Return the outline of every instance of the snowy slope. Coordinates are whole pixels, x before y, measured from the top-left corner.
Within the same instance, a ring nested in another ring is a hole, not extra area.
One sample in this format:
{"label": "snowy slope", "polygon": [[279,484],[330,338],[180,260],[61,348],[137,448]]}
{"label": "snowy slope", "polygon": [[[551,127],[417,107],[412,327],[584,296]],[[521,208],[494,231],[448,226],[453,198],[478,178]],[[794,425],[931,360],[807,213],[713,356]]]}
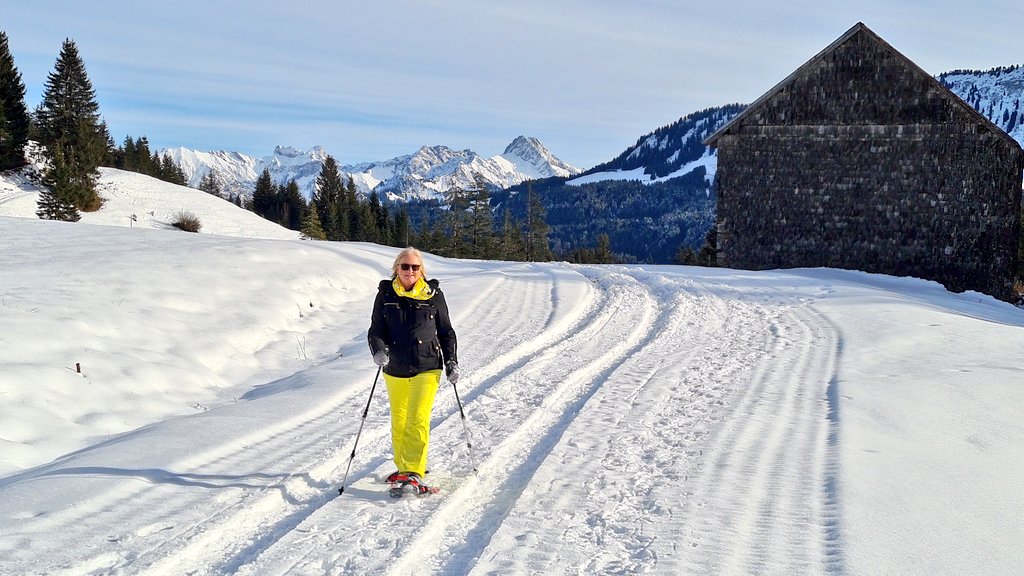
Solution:
{"label": "snowy slope", "polygon": [[1024,144],[1024,110],[1021,106],[1024,95],[1024,66],[1016,66],[997,68],[986,71],[953,71],[938,76],[938,80],[948,87],[961,98],[996,124],[1017,141]]}
{"label": "snowy slope", "polygon": [[717,152],[702,143],[705,139],[741,112],[747,106],[739,104],[730,104],[722,107],[710,108],[689,114],[638,139],[636,143],[611,161],[594,167],[567,182],[568,185],[579,185],[610,180],[634,180],[646,184],[661,182],[686,175],[699,168],[704,170],[704,178],[709,182],[713,181],[717,166]]}
{"label": "snowy slope", "polygon": [[[458,333],[464,377],[458,386],[480,474],[473,475],[462,421],[450,385],[443,384],[433,413],[430,481],[443,488],[439,496],[392,501],[379,480],[391,470],[385,390],[376,387],[343,496],[337,494],[375,375],[364,341],[374,291],[396,249],[362,244],[248,238],[0,217],[0,408],[0,574],[489,574],[566,573],[605,574],[1017,574],[1024,561],[1024,452],[1024,381],[1019,351],[1024,345],[1024,311],[975,293],[953,294],[930,282],[824,269],[758,272],[681,267],[584,266],[426,259],[430,275],[441,279]],[[179,197],[139,193],[156,214],[172,212]],[[235,214],[227,202],[195,207],[204,222]],[[106,208],[123,214],[135,200],[129,193],[112,195]]]}
{"label": "snowy slope", "polygon": [[[99,211],[81,213],[81,222],[90,224],[171,230],[178,230],[171,225],[179,213],[186,212],[198,216],[202,225],[199,233],[254,238],[279,239],[298,239],[299,233],[266,220],[225,200],[193,188],[172,184],[141,174],[109,168],[99,168],[98,191],[104,203]],[[26,175],[29,171],[24,170],[0,176],[0,215],[35,219],[40,186]]]}

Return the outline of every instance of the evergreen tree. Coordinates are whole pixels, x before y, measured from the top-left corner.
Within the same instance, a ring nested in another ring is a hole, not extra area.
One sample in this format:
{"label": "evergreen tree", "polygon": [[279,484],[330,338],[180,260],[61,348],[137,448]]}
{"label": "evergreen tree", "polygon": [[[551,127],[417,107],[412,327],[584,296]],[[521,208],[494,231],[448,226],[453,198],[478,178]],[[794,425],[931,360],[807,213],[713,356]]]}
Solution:
{"label": "evergreen tree", "polygon": [[222,187],[219,178],[214,170],[210,169],[202,176],[199,185],[199,189],[212,195],[222,197]]}
{"label": "evergreen tree", "polygon": [[546,221],[546,212],[537,195],[533,190],[532,184],[527,185],[527,214],[525,248],[525,256],[527,261],[550,261],[552,257],[548,237],[549,228]]}
{"label": "evergreen tree", "polygon": [[9,47],[7,34],[0,30],[0,132],[0,171],[25,165],[24,149],[29,139],[30,119],[24,98],[26,89],[19,72],[15,66]]}
{"label": "evergreen tree", "polygon": [[64,165],[69,171],[68,178],[60,177],[53,180],[63,182],[66,189],[57,193],[62,198],[68,200],[79,210],[93,211],[99,208],[100,202],[96,189],[97,169],[106,154],[107,140],[105,130],[101,127],[95,94],[76,45],[71,39],[66,39],[56,63],[45,84],[42,103],[37,110],[37,120],[41,142],[45,146],[47,159],[53,162],[58,154],[62,155]]}
{"label": "evergreen tree", "polygon": [[126,169],[149,175],[155,174],[156,170],[152,164],[154,155],[151,151],[148,143],[148,139],[143,135],[136,140],[134,147],[134,154],[130,159],[130,164]]}
{"label": "evergreen tree", "polygon": [[468,256],[481,259],[491,259],[495,257],[495,251],[493,233],[493,215],[490,204],[490,196],[486,183],[481,175],[474,173],[474,188],[469,193],[469,225],[467,233],[468,239]]}
{"label": "evergreen tree", "polygon": [[114,165],[116,146],[109,132],[106,122],[101,120],[98,127],[98,135],[99,139],[102,144],[102,155],[100,161],[100,165],[109,167]]}
{"label": "evergreen tree", "polygon": [[276,187],[270,175],[269,169],[265,169],[257,180],[252,198],[252,211],[263,218],[276,221],[274,217],[274,207],[276,200]]}
{"label": "evergreen tree", "polygon": [[359,222],[360,204],[358,200],[358,189],[353,179],[348,177],[344,193],[339,207],[341,234],[341,239],[347,239],[354,240],[358,239],[359,229]]}
{"label": "evergreen tree", "polygon": [[611,251],[609,236],[603,233],[598,235],[598,243],[595,252],[595,263],[602,264],[608,264],[615,263],[615,259]]}
{"label": "evergreen tree", "polygon": [[369,202],[369,208],[375,230],[375,240],[371,241],[386,245],[391,244],[389,218],[387,210],[382,204],[376,190],[370,193]]}
{"label": "evergreen tree", "polygon": [[674,255],[673,262],[682,265],[696,265],[697,261],[697,255],[693,248],[688,246],[681,246]]}
{"label": "evergreen tree", "polygon": [[458,258],[467,256],[467,211],[469,207],[468,193],[459,186],[455,185],[445,192],[445,200],[448,206],[444,222],[447,233],[446,251],[441,253],[450,257]]}
{"label": "evergreen tree", "polygon": [[429,237],[429,241],[425,244],[430,246],[430,251],[440,254],[451,254],[453,250],[451,237],[445,232],[445,221],[441,218],[437,218],[431,222],[429,221],[424,223],[427,228],[427,233]]}
{"label": "evergreen tree", "polygon": [[521,226],[519,222],[513,220],[510,209],[506,207],[503,217],[502,232],[501,237],[500,248],[498,257],[503,260],[516,261],[521,261],[525,259],[525,244]]}
{"label": "evergreen tree", "polygon": [[295,179],[291,179],[281,190],[281,202],[282,206],[280,223],[284,226],[292,230],[300,230],[302,226],[303,216],[308,207],[299,187]]}
{"label": "evergreen tree", "polygon": [[75,222],[81,218],[78,210],[70,199],[70,191],[74,186],[74,173],[72,168],[65,162],[62,149],[57,147],[50,162],[50,167],[44,175],[43,182],[45,186],[39,196],[36,213],[39,218],[44,219]]}
{"label": "evergreen tree", "polygon": [[165,155],[161,157],[158,177],[164,181],[183,186],[187,185],[187,179],[181,167],[173,160],[170,155]]}
{"label": "evergreen tree", "polygon": [[0,147],[4,146],[10,136],[10,132],[7,128],[8,124],[4,116],[4,106],[2,101],[0,101]]}
{"label": "evergreen tree", "polygon": [[147,169],[144,173],[157,178],[161,178],[162,174],[162,159],[156,151],[153,151],[147,163]]}
{"label": "evergreen tree", "polygon": [[674,258],[674,262],[679,264],[710,267],[714,267],[718,265],[717,260],[717,227],[713,224],[706,234],[704,243],[698,252],[694,251],[690,246],[682,246],[676,253]]}
{"label": "evergreen tree", "polygon": [[126,137],[121,147],[115,149],[113,156],[113,167],[122,170],[126,170],[125,166],[129,155],[134,154],[134,142],[130,137]]}
{"label": "evergreen tree", "polygon": [[315,205],[311,205],[307,211],[306,216],[303,222],[301,230],[302,235],[306,238],[316,240],[326,240],[327,237],[322,227],[318,212]]}
{"label": "evergreen tree", "polygon": [[401,208],[393,220],[392,245],[398,247],[407,247],[412,245],[412,234],[410,217],[406,208]]}
{"label": "evergreen tree", "polygon": [[420,225],[414,235],[412,245],[418,246],[422,251],[435,252],[436,247],[432,239],[432,234],[430,212],[428,208],[424,207],[421,213]]}
{"label": "evergreen tree", "polygon": [[314,210],[318,213],[318,218],[323,225],[327,240],[342,240],[347,239],[348,230],[347,219],[347,208],[343,204],[345,197],[345,185],[336,161],[332,156],[328,155],[315,183],[314,192],[311,202]]}
{"label": "evergreen tree", "polygon": [[618,263],[610,248],[610,241],[607,234],[602,233],[597,236],[597,246],[593,248],[580,248],[574,249],[568,257],[568,261],[576,263],[599,264],[607,264]]}
{"label": "evergreen tree", "polygon": [[697,256],[699,265],[709,267],[714,267],[718,266],[717,255],[717,226],[713,224],[705,236],[705,241]]}
{"label": "evergreen tree", "polygon": [[376,243],[380,243],[380,235],[377,226],[377,221],[368,202],[359,202],[354,212],[356,216],[356,225],[353,232],[353,239],[357,241]]}

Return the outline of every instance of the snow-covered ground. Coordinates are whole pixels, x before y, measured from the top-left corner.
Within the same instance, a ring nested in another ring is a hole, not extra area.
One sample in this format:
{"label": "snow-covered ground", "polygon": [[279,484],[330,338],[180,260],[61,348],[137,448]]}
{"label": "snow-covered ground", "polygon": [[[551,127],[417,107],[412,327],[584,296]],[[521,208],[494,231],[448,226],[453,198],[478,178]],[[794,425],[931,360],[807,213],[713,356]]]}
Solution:
{"label": "snow-covered ground", "polygon": [[[443,385],[435,405],[429,479],[443,489],[437,496],[391,500],[380,480],[391,471],[386,391],[377,385],[343,495],[337,495],[376,373],[364,343],[373,293],[397,250],[371,244],[308,242],[205,194],[117,171],[103,171],[106,206],[75,225],[35,220],[32,185],[0,179],[0,574],[989,574],[1019,574],[1024,566],[1024,311],[975,293],[951,294],[932,282],[825,269],[757,272],[672,266],[585,266],[427,259],[428,275],[441,279],[458,333],[464,377],[459,386],[479,474],[472,474],[467,438],[451,386]],[[168,215],[182,209],[196,213],[204,224],[201,235],[167,229]]]}

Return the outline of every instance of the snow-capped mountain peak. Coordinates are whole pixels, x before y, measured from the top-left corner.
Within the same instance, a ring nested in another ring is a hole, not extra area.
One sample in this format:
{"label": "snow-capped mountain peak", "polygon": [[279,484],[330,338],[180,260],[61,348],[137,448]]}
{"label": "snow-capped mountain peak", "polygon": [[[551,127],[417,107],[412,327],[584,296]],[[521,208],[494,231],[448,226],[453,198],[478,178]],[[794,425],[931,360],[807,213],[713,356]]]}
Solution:
{"label": "snow-capped mountain peak", "polygon": [[538,139],[521,135],[511,142],[500,156],[514,165],[523,173],[533,173],[533,178],[543,178],[555,176],[568,177],[580,173],[579,169],[562,161],[553,155]]}
{"label": "snow-capped mountain peak", "polygon": [[[518,136],[506,148],[503,154],[487,158],[470,149],[455,150],[443,145],[423,146],[414,153],[383,161],[341,166],[343,176],[352,178],[360,194],[365,195],[376,192],[383,198],[395,202],[404,202],[416,199],[441,199],[446,191],[454,187],[472,188],[476,174],[496,188],[506,188],[530,179],[576,175],[580,170],[556,157],[535,137]],[[268,169],[274,181],[282,184],[294,179],[307,197],[313,196],[316,180],[328,155],[322,147],[316,146],[307,151],[288,146],[276,146],[273,155],[258,159],[243,154],[224,152],[201,152],[180,148],[168,149],[160,152],[173,158],[183,169],[191,186],[196,187],[206,173],[213,169],[221,180],[226,193],[250,195],[257,179],[264,169]]]}

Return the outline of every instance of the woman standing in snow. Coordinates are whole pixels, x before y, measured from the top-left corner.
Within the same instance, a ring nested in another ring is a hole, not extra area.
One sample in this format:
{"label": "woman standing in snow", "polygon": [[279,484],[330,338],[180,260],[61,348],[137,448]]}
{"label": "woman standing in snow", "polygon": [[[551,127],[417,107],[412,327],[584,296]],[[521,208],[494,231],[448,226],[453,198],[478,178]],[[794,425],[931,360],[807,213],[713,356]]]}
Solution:
{"label": "woman standing in snow", "polygon": [[420,251],[411,247],[401,250],[393,262],[391,279],[380,282],[373,309],[368,336],[369,347],[375,363],[382,367],[389,397],[394,458],[397,469],[386,480],[399,490],[420,494],[428,492],[428,487],[421,481],[426,469],[430,427],[430,418],[443,367],[449,381],[454,385],[459,377],[456,334],[451,324],[446,302],[437,280],[426,280],[426,271]]}

